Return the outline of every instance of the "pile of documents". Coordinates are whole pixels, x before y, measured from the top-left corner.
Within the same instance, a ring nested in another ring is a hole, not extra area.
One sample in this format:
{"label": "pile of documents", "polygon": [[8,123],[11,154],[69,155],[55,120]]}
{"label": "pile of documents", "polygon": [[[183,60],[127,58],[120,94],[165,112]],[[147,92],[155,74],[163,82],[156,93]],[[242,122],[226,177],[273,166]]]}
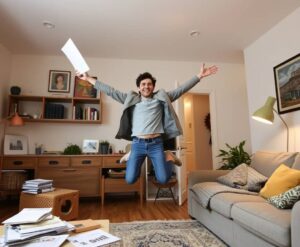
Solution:
{"label": "pile of documents", "polygon": [[36,194],[53,191],[54,190],[53,185],[53,180],[41,179],[31,179],[33,180],[29,180],[25,181],[22,187],[22,191],[26,193],[35,194]]}
{"label": "pile of documents", "polygon": [[[74,230],[74,226],[67,222],[63,221],[56,217],[51,214],[52,208],[25,208],[17,214],[3,222],[4,224],[4,242],[5,246],[10,246],[17,245],[28,246],[24,244],[32,241],[40,241],[40,238],[46,236],[51,236],[69,232],[70,231]],[[62,241],[58,246],[68,237],[68,233],[63,236],[59,236],[59,240]]]}

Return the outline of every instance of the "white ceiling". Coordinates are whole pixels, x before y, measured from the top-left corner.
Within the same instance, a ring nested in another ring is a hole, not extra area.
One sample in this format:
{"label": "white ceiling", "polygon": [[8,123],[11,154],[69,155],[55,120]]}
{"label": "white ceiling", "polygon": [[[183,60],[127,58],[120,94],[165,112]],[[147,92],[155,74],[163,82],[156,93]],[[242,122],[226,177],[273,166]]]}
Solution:
{"label": "white ceiling", "polygon": [[[70,36],[84,56],[111,58],[145,59],[191,61],[205,61],[243,63],[243,57],[242,50],[300,6],[300,0],[0,0],[0,42],[14,54],[62,55],[60,49]],[[56,25],[55,29],[47,29],[42,25],[43,21],[50,21]],[[196,38],[191,38],[188,33],[193,30],[199,30],[201,34]]]}

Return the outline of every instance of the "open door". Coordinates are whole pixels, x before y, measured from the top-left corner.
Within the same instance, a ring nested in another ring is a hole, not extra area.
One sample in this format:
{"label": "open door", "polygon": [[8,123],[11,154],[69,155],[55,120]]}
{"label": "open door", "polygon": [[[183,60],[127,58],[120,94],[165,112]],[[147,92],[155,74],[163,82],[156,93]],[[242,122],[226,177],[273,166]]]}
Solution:
{"label": "open door", "polygon": [[[177,146],[176,156],[180,158],[182,162],[182,166],[180,167],[176,166],[176,173],[178,184],[177,194],[178,198],[178,204],[181,205],[187,200],[187,184],[186,163],[186,157],[185,152],[186,148],[184,136],[182,135],[183,136],[178,136],[176,139],[176,148]],[[180,123],[183,125],[184,123],[184,107],[183,100],[180,96],[180,98],[174,102],[174,107],[179,119]],[[176,80],[175,85],[175,89],[179,86],[178,82]],[[184,130],[184,126],[181,127],[183,127]]]}

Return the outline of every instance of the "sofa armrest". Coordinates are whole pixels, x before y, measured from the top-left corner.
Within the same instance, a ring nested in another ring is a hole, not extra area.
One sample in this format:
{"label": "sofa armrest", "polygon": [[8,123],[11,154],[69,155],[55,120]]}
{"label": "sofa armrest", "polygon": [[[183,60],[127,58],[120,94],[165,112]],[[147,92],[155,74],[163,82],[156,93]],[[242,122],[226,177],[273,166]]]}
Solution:
{"label": "sofa armrest", "polygon": [[291,215],[291,236],[292,246],[299,246],[300,240],[300,236],[299,232],[300,226],[300,201],[298,201],[293,207]]}
{"label": "sofa armrest", "polygon": [[215,182],[218,177],[226,174],[230,171],[228,170],[199,170],[197,171],[193,171],[189,173],[188,178],[188,188],[190,188],[195,184],[202,182]]}

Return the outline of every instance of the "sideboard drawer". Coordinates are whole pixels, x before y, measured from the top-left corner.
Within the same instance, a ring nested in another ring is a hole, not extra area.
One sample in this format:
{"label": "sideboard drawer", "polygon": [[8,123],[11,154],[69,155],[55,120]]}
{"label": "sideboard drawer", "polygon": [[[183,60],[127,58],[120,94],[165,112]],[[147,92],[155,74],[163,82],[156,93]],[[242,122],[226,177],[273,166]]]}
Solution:
{"label": "sideboard drawer", "polygon": [[32,157],[4,157],[3,169],[34,169],[36,166],[36,158]]}
{"label": "sideboard drawer", "polygon": [[74,167],[87,167],[96,166],[100,167],[102,164],[102,158],[100,157],[82,156],[78,157],[71,157],[71,166]]}
{"label": "sideboard drawer", "polygon": [[115,165],[116,168],[121,166],[121,164],[119,164],[120,158],[121,160],[122,155],[118,156],[111,156],[103,157],[102,164],[103,167],[106,168],[104,167],[114,168]]}
{"label": "sideboard drawer", "polygon": [[70,163],[70,158],[68,157],[40,157],[38,160],[38,166],[41,167],[68,167]]}

